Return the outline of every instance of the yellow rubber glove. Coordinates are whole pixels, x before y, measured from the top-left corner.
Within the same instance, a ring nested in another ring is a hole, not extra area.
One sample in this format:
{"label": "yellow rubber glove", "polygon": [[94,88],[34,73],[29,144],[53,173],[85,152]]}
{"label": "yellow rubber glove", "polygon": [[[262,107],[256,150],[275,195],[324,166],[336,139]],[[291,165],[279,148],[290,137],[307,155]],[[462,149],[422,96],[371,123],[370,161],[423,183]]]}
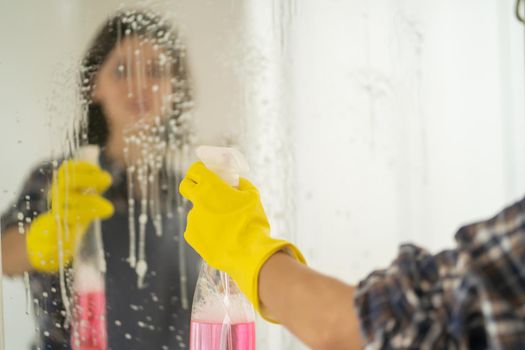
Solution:
{"label": "yellow rubber glove", "polygon": [[96,166],[86,162],[74,161],[65,161],[58,170],[57,175],[54,179],[48,196],[51,201],[51,210],[36,217],[29,228],[26,239],[26,243],[29,260],[32,266],[37,270],[50,273],[57,272],[59,268],[59,252],[63,252],[63,262],[66,266],[71,261],[77,245],[93,220],[110,218],[113,214],[114,210],[112,203],[100,195],[111,185],[112,180],[110,174]]}
{"label": "yellow rubber glove", "polygon": [[227,273],[235,280],[241,290],[252,303],[257,311],[268,320],[272,321],[270,315],[266,315],[259,302],[258,285],[258,278],[260,270],[269,257],[279,251],[285,251],[299,261],[305,264],[305,259],[299,250],[293,245],[284,240],[270,238],[270,227],[260,199],[258,190],[247,180],[241,178],[240,183],[237,189],[230,186],[214,173],[207,169],[201,161],[192,165],[180,186],[180,193],[193,203],[193,208],[189,213],[185,237],[187,241],[201,256],[210,266]]}

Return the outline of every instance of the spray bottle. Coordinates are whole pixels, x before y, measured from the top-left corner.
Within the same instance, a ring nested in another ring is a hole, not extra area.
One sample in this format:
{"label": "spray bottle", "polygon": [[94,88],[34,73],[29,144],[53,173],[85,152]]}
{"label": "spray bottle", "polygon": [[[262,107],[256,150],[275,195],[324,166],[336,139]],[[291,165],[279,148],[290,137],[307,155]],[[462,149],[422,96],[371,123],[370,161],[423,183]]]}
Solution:
{"label": "spray bottle", "polygon": [[[106,267],[101,232],[101,221],[95,219],[77,247],[73,264],[73,311],[71,341],[73,350],[107,350],[107,345],[105,278]],[[80,149],[77,155],[77,159],[98,165],[99,154],[100,150],[97,146],[85,146]]]}
{"label": "spray bottle", "polygon": [[[215,269],[203,262],[200,271],[193,302],[191,321],[191,333],[190,350],[255,350],[255,315],[253,307],[239,289],[236,283],[225,273]],[[197,149],[197,156],[205,164],[207,168],[219,175],[224,181],[234,187],[239,186],[239,176],[248,172],[249,168],[247,163],[242,154],[237,149],[218,147],[202,146]]]}

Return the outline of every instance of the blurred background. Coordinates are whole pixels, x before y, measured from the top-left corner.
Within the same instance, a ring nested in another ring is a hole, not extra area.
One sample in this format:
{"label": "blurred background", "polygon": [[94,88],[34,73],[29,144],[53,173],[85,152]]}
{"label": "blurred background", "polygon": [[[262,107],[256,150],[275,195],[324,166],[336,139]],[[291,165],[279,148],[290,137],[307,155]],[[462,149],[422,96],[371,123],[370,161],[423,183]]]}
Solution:
{"label": "blurred background", "polygon": [[[311,266],[353,284],[374,269],[390,264],[400,243],[410,241],[434,251],[454,246],[453,235],[460,225],[492,215],[502,207],[524,196],[525,188],[525,25],[516,19],[516,0],[269,0],[189,0],[155,1],[22,0],[0,3],[0,68],[2,104],[0,151],[0,207],[7,208],[18,194],[23,178],[37,162],[50,158],[60,147],[63,131],[78,105],[76,86],[78,63],[94,32],[107,17],[122,7],[143,6],[169,14],[186,40],[196,95],[195,127],[198,142],[206,144],[236,144],[249,158],[252,180],[259,185],[275,234],[295,241],[303,250]],[[3,278],[3,311],[6,349],[26,349],[36,329],[27,304],[23,278]],[[302,345],[280,327],[259,322],[257,330],[258,349],[303,349]]]}

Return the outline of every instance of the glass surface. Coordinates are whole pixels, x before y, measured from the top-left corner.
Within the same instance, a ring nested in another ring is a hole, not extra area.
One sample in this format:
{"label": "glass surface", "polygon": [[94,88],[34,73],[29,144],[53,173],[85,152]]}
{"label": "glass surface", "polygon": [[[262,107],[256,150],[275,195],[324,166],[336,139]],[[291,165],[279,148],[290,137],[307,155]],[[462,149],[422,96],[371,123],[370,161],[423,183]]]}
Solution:
{"label": "glass surface", "polygon": [[[454,245],[453,236],[459,226],[491,215],[525,194],[525,56],[525,28],[516,18],[514,0],[380,0],[288,0],[274,1],[190,0],[156,1],[25,0],[0,3],[2,130],[0,161],[0,204],[2,212],[3,301],[5,349],[53,348],[68,349],[71,345],[71,319],[105,325],[106,331],[87,336],[114,349],[188,349],[191,330],[215,334],[216,325],[190,324],[191,307],[200,259],[182,239],[188,205],[178,194],[178,184],[189,164],[195,160],[194,147],[202,144],[238,147],[247,157],[251,170],[249,177],[259,189],[275,236],[295,241],[312,267],[353,284],[375,269],[389,265],[401,242],[415,242],[434,252]],[[49,210],[48,193],[64,159],[79,159],[84,146],[91,143],[101,145],[102,156],[93,161],[111,174],[114,184],[105,194],[115,207],[115,215],[100,224],[104,264],[97,262],[96,276],[103,275],[103,294],[74,294],[83,286],[66,260],[52,275],[26,271],[25,238],[34,221]],[[257,349],[304,349],[303,345],[282,328],[257,319]],[[235,336],[253,342],[253,324],[240,324]],[[87,314],[75,315],[76,305],[86,305]]]}

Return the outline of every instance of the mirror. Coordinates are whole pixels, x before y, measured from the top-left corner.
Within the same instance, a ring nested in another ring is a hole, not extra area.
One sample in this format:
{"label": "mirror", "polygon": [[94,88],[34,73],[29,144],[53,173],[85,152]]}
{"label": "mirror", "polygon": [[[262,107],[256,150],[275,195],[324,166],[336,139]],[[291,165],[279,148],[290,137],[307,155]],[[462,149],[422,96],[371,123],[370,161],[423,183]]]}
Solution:
{"label": "mirror", "polygon": [[[104,298],[93,303],[104,306],[110,349],[182,349],[188,347],[188,318],[200,258],[182,240],[187,205],[177,194],[178,183],[189,163],[195,160],[194,147],[200,144],[235,146],[245,154],[251,167],[250,178],[258,186],[275,235],[294,241],[303,250],[311,267],[355,284],[373,270],[388,265],[396,255],[399,244],[410,241],[436,252],[454,245],[453,234],[463,224],[490,216],[525,192],[525,139],[521,136],[525,126],[525,42],[523,26],[515,17],[515,1],[375,1],[255,1],[207,0],[70,2],[26,0],[0,4],[3,52],[0,68],[4,102],[1,162],[4,166],[0,183],[2,215],[4,340],[6,349],[68,349],[73,341],[70,321],[76,317],[63,300],[75,300],[74,271],[65,258],[54,273],[24,273],[24,255],[14,248],[25,248],[25,237],[37,218],[49,211],[48,192],[65,158],[79,158],[79,148],[89,143],[103,146],[102,156],[96,159],[113,177],[109,199],[116,214],[102,223],[101,241],[106,262]],[[257,320],[257,349],[304,349],[303,345],[283,328]],[[96,121],[97,115],[113,115],[109,127],[118,137],[108,146]]]}

